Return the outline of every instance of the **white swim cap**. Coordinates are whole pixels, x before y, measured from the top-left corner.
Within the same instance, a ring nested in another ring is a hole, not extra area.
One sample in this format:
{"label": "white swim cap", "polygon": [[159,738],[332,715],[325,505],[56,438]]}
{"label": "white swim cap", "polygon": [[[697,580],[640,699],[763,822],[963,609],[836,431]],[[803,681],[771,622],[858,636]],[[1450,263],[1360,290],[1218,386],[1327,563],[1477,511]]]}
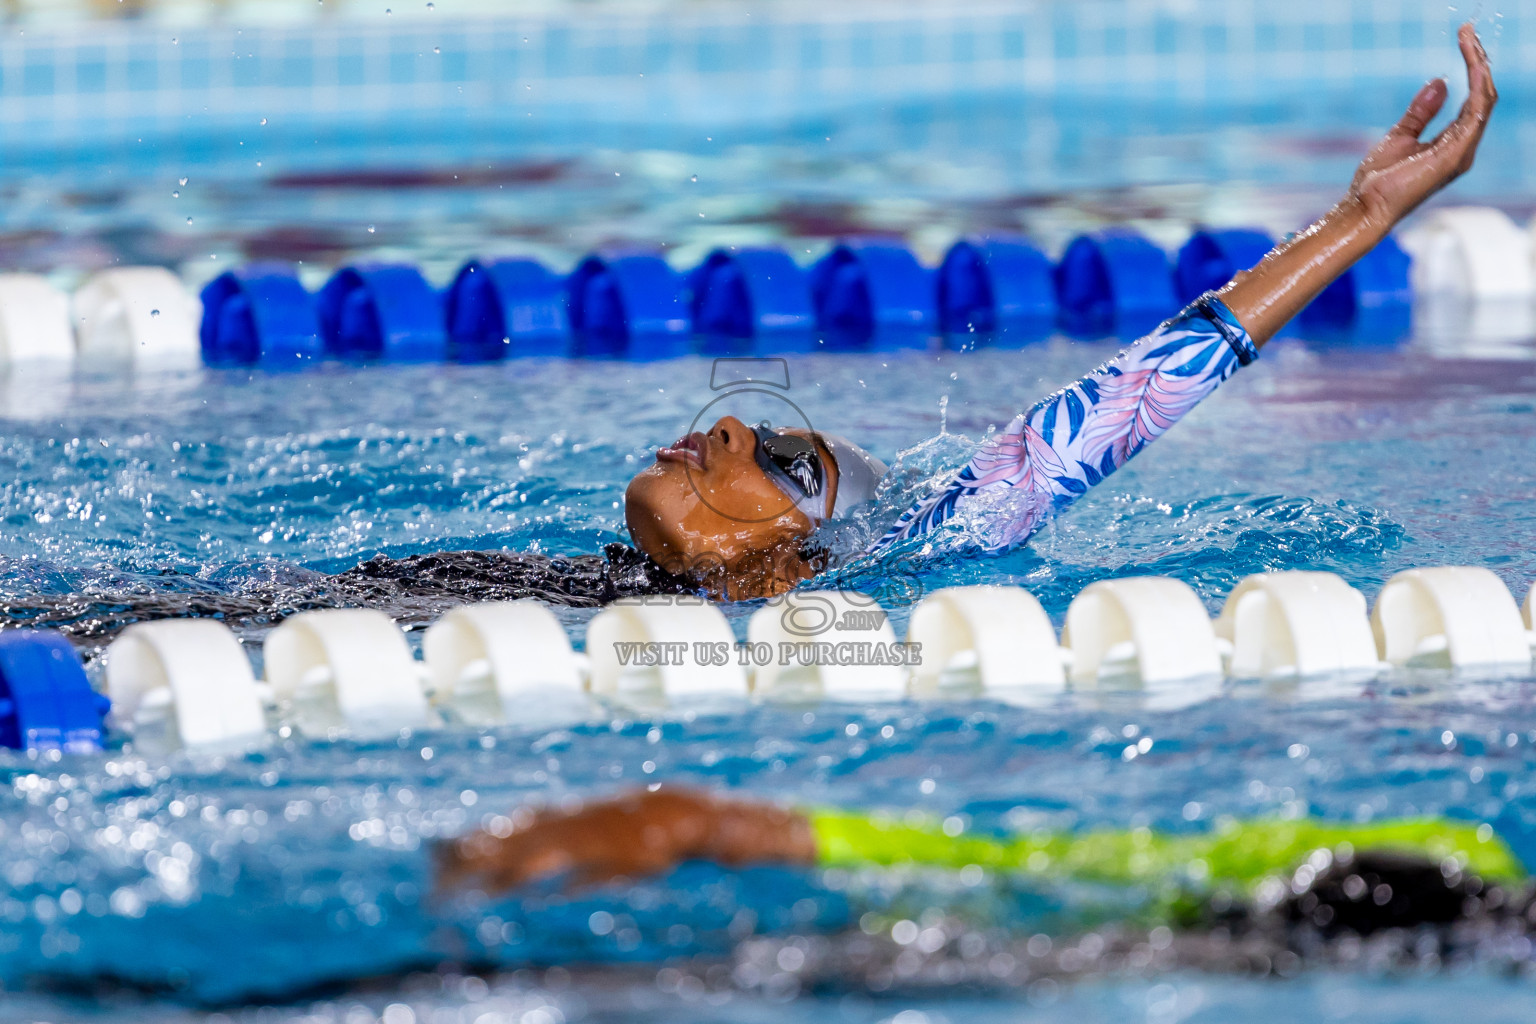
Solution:
{"label": "white swim cap", "polygon": [[817,432],[817,437],[831,453],[838,469],[838,484],[832,518],[843,517],[849,509],[874,498],[879,483],[887,471],[886,464],[843,436]]}

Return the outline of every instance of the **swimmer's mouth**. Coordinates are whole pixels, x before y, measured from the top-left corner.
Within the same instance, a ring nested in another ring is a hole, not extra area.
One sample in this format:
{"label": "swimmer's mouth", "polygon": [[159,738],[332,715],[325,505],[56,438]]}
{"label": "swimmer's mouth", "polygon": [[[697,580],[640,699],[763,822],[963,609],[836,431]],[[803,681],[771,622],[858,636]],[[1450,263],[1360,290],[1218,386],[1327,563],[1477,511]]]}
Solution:
{"label": "swimmer's mouth", "polygon": [[680,439],[670,446],[664,446],[658,449],[656,457],[659,463],[679,462],[699,470],[705,469],[705,437],[702,433],[694,432]]}

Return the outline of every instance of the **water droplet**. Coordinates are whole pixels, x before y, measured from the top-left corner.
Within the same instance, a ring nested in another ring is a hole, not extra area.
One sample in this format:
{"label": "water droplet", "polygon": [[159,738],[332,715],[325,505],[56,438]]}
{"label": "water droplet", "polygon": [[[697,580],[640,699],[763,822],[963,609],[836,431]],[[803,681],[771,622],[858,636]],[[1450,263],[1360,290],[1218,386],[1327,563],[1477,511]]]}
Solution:
{"label": "water droplet", "polygon": [[186,220],[187,224],[192,224],[193,222],[193,217],[189,216],[188,216]]}
{"label": "water droplet", "polygon": [[161,315],[161,311],[158,309],[151,309],[150,314],[151,318],[157,318]]}
{"label": "water droplet", "polygon": [[369,225],[367,229],[368,233],[372,234],[376,232],[376,227],[373,225]]}
{"label": "water droplet", "polygon": [[268,118],[264,117],[260,119],[259,125],[263,126],[268,125]]}
{"label": "water droplet", "polygon": [[699,180],[697,175],[693,175],[690,180],[695,183]]}
{"label": "water droplet", "polygon": [[188,178],[184,177],[179,179],[179,184],[182,186],[186,186],[188,182]]}
{"label": "water droplet", "polygon": [[440,54],[442,49],[438,46],[434,46],[433,49],[434,54]]}
{"label": "water droplet", "polygon": [[180,198],[180,190],[173,190],[172,194],[173,198]]}

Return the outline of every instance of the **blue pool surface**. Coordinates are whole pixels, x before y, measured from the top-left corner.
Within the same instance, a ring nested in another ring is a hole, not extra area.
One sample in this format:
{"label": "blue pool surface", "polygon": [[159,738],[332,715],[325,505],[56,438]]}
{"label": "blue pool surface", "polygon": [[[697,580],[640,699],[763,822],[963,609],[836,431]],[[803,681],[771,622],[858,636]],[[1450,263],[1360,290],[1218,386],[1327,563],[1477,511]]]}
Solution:
{"label": "blue pool surface", "polygon": [[[1242,687],[1182,707],[1160,694],[1071,695],[1039,708],[967,703],[741,708],[702,714],[617,711],[568,728],[441,729],[373,742],[282,739],[245,758],[3,755],[0,803],[0,982],[50,990],[111,982],[168,994],[140,1008],[175,1015],[180,1001],[218,1004],[329,998],[326,985],[428,969],[446,958],[483,968],[730,958],[744,934],[843,936],[869,911],[919,917],[927,906],[996,943],[1092,931],[1104,895],[989,878],[974,892],[947,873],[888,880],[687,865],[668,878],[568,897],[548,890],[487,903],[433,893],[431,846],[522,804],[679,781],[816,804],[964,816],[973,829],[1129,827],[1204,829],[1223,816],[1315,815],[1340,821],[1435,813],[1492,823],[1528,863],[1536,863],[1533,679],[1451,679],[1424,672],[1360,687]],[[288,376],[204,370],[116,379],[25,380],[8,395],[4,596],[21,606],[47,595],[241,591],[305,581],[374,555],[492,547],[576,555],[622,538],[623,483],[712,398],[707,359],[658,364],[531,362],[467,367],[335,367]],[[1522,597],[1536,570],[1528,539],[1536,438],[1516,426],[1536,408],[1536,362],[1451,354],[1422,342],[1362,349],[1284,338],[1167,436],[1014,555],[980,560],[909,552],[833,576],[882,594],[901,629],[912,600],[938,586],[987,581],[1028,586],[1057,618],[1086,582],[1133,573],[1170,574],[1193,584],[1213,609],[1244,574],[1285,567],[1334,570],[1368,593],[1402,567],[1463,563],[1491,566]],[[793,397],[816,426],[850,432],[916,480],[963,452],[995,422],[1113,351],[1113,344],[1057,340],[956,354],[810,355],[791,363]],[[1113,1015],[1129,999],[1154,1019],[1236,1019],[1261,1002],[1247,983],[1220,975],[1145,982],[1088,966],[1084,988],[1018,986],[982,1015],[1055,996],[1054,1013]],[[1427,996],[1392,1004],[1422,1010],[1470,986],[1517,1005],[1525,990],[1493,979],[1529,947],[1417,981]],[[1364,972],[1271,983],[1301,1011],[1349,1003],[1387,1013]],[[815,1017],[819,1002],[780,1005],[784,981],[716,999],[719,1021]],[[690,1015],[644,971],[575,986],[645,1003],[650,1020]],[[852,1020],[884,1020],[904,1009],[876,995],[834,1004]],[[470,1013],[472,998],[451,986],[420,998]],[[1179,999],[1157,985],[1202,993],[1188,1011],[1159,1017]],[[960,1010],[938,994],[921,1012],[952,1020]],[[577,642],[592,610],[560,611]],[[726,609],[739,633],[754,604]],[[571,1019],[608,1020],[595,1003]],[[258,657],[261,628],[244,628]]]}
{"label": "blue pool surface", "polygon": [[[1530,1020],[1536,1001],[1529,940],[1495,934],[1458,958],[1359,956],[1274,974],[1174,946],[1140,961],[1120,916],[1145,895],[944,872],[856,875],[684,866],[668,877],[570,895],[545,888],[488,901],[433,890],[433,846],[517,808],[664,781],[850,808],[960,815],[970,829],[1211,828],[1222,818],[1309,815],[1345,822],[1430,813],[1489,823],[1536,868],[1536,679],[1414,673],[1360,685],[1237,686],[1184,703],[1166,694],[1068,695],[1033,708],[966,702],[609,712],[562,728],[434,729],[371,742],[280,737],[248,756],[0,755],[0,1020],[285,1021],[643,1024],[1346,1021]],[[1078,231],[1124,223],[1173,249],[1201,222],[1291,231],[1329,207],[1359,158],[1427,75],[1452,71],[1454,21],[1481,15],[1505,99],[1478,166],[1446,201],[1494,202],[1524,223],[1536,207],[1522,15],[1533,0],[1469,12],[1302,0],[1282,5],[1196,0],[1150,5],[1110,0],[911,13],[872,3],[847,25],[784,5],[774,49],[758,47],[739,4],[664,9],[598,24],[582,8],[515,23],[449,22],[453,0],[437,0],[444,24],[176,28],[145,20],[85,34],[30,28],[5,37],[10,69],[0,82],[0,250],[7,268],[43,270],[64,286],[119,262],[174,266],[192,287],[252,259],[292,260],[311,287],[348,261],[409,260],[440,286],[470,256],[535,255],[562,273],[589,250],[641,245],[687,268],[717,245],[783,245],[807,265],[841,235],[899,235],[930,263],[969,231],[1026,232],[1054,255]],[[623,539],[623,484],[715,398],[708,359],[646,364],[530,361],[472,366],[324,366],[298,375],[215,370],[0,377],[0,624],[24,623],[43,605],[67,617],[202,594],[274,601],[370,557],[478,548],[583,555]],[[1536,577],[1536,329],[1530,310],[1422,308],[1407,341],[1284,337],[1155,445],[1012,555],[978,560],[909,548],[824,578],[878,594],[902,632],[914,601],[942,585],[1013,582],[1036,593],[1059,625],[1070,598],[1092,580],[1166,574],[1193,584],[1212,611],[1245,574],[1291,568],[1335,571],[1370,596],[1397,570],[1450,563],[1491,567],[1521,600]],[[897,466],[882,515],[1016,412],[1115,352],[1115,343],[1052,338],[955,353],[812,354],[790,360],[791,398],[815,427],[847,433]],[[970,974],[898,956],[888,973],[827,970],[826,958],[901,918],[942,930]],[[1077,950],[1072,972],[1044,973],[1025,949]],[[556,610],[578,643],[593,609]],[[265,625],[238,625],[258,666]],[[740,636],[754,603],[725,609]]]}

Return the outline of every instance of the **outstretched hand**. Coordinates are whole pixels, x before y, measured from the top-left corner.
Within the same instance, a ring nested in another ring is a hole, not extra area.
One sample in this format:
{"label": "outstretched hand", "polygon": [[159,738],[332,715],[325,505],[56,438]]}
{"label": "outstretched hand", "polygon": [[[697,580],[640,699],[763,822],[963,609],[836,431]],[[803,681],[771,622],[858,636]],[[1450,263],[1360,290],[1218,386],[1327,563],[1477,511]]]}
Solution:
{"label": "outstretched hand", "polygon": [[1253,269],[1239,274],[1217,293],[1247,331],[1254,344],[1261,347],[1329,285],[1382,240],[1396,224],[1437,191],[1470,169],[1497,97],[1487,56],[1471,24],[1464,24],[1458,33],[1460,48],[1467,67],[1470,95],[1455,121],[1430,142],[1420,141],[1426,127],[1444,105],[1448,87],[1442,78],[1430,82],[1418,92],[1405,114],[1360,165],[1343,201],[1305,231],[1281,244]]}
{"label": "outstretched hand", "polygon": [[1430,142],[1420,141],[1424,131],[1443,106],[1448,94],[1447,82],[1440,77],[1426,84],[1414,98],[1405,114],[1359,166],[1349,193],[1362,204],[1369,219],[1384,233],[1441,188],[1472,168],[1476,151],[1498,97],[1487,55],[1471,23],[1461,25],[1458,35],[1461,53],[1466,65],[1470,93],[1456,120]]}

